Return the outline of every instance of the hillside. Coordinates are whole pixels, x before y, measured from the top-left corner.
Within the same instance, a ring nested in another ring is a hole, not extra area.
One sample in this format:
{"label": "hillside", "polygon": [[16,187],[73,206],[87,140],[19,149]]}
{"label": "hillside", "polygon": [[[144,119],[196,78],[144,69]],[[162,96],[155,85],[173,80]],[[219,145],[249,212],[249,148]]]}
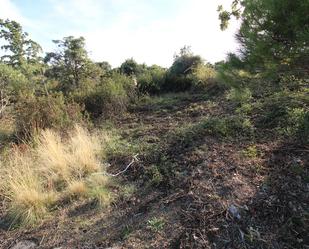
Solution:
{"label": "hillside", "polygon": [[[174,248],[233,249],[309,249],[309,0],[231,0],[229,5],[218,5],[211,1],[151,1],[139,0],[127,9],[125,1],[32,1],[26,4],[11,0],[0,0],[0,230],[0,249],[76,249]],[[43,47],[26,32],[18,21],[22,21],[25,26],[49,51],[43,51]],[[200,48],[199,52],[186,44],[180,48],[179,44],[188,42]],[[231,27],[234,31],[223,36],[218,33]],[[171,49],[174,44],[180,50],[172,56]],[[76,38],[69,33],[84,35]],[[69,34],[60,39],[66,30]],[[141,12],[145,20],[139,18]]]}
{"label": "hillside", "polygon": [[36,227],[28,229],[6,230],[5,223],[1,223],[0,248],[9,248],[20,241],[29,240],[35,243],[35,248],[306,248],[309,242],[306,235],[308,230],[308,167],[308,146],[290,143],[275,136],[272,132],[257,128],[249,132],[250,127],[238,126],[237,130],[230,130],[223,124],[212,120],[226,120],[227,126],[234,125],[235,110],[232,103],[226,100],[224,92],[216,96],[188,94],[184,93],[143,99],[137,104],[131,107],[128,114],[108,125],[120,133],[122,145],[109,156],[111,166],[107,169],[111,173],[120,172],[131,160],[133,155],[138,154],[139,161],[135,163],[116,179],[122,184],[134,187],[130,194],[114,202],[108,207],[98,211],[91,201],[84,200],[54,211],[55,214]]}

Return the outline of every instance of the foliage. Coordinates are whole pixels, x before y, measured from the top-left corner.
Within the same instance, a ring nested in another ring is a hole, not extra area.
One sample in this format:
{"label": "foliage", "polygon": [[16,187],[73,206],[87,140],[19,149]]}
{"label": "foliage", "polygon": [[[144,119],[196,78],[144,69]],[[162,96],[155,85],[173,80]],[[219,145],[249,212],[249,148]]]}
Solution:
{"label": "foliage", "polygon": [[82,118],[81,107],[74,102],[70,103],[66,103],[63,95],[59,93],[60,94],[50,94],[46,96],[36,96],[32,95],[28,96],[20,97],[16,105],[16,130],[18,138],[24,138],[30,135],[35,134],[41,130],[41,129],[52,128],[60,130],[65,129],[70,127],[76,122],[82,122]]}
{"label": "foliage", "polygon": [[152,66],[144,70],[144,72],[142,73],[137,77],[138,89],[140,93],[153,94],[157,94],[161,92],[162,85],[163,85],[165,81],[166,71],[165,69],[159,66],[155,65]]}
{"label": "foliage", "polygon": [[4,113],[5,109],[9,106],[10,103],[16,101],[18,95],[22,92],[26,94],[24,90],[27,88],[27,80],[25,76],[20,72],[12,67],[4,64],[0,64],[0,118],[3,113]]}
{"label": "foliage", "polygon": [[112,117],[115,115],[119,115],[125,111],[131,99],[133,99],[135,95],[133,82],[132,78],[126,76],[118,73],[113,73],[110,77],[101,79],[100,83],[99,83],[93,88],[88,91],[82,90],[77,91],[72,94],[73,98],[78,102],[84,105],[86,110],[93,118],[97,118],[102,116],[106,118]]}
{"label": "foliage", "polygon": [[164,179],[163,179],[164,177],[160,171],[159,167],[155,165],[152,165],[151,167],[147,169],[146,175],[148,176],[149,180],[149,184],[153,186],[159,186]]}
{"label": "foliage", "polygon": [[163,230],[164,226],[165,226],[165,222],[164,218],[159,218],[155,217],[149,220],[148,221],[148,226],[151,230],[155,232],[159,232],[159,231]]}
{"label": "foliage", "polygon": [[195,67],[202,64],[202,60],[200,56],[195,55],[191,52],[190,47],[185,46],[181,49],[179,54],[175,55],[173,64],[169,69],[167,73],[166,79],[164,84],[162,87],[163,91],[172,91],[176,92],[189,90],[192,85],[192,73]]}
{"label": "foliage", "polygon": [[0,47],[6,51],[10,51],[10,54],[6,54],[1,57],[1,62],[5,62],[9,65],[16,67],[20,67],[26,63],[35,63],[39,61],[39,54],[42,50],[39,44],[28,38],[28,34],[25,32],[23,32],[21,25],[15,21],[5,20],[0,19],[0,39],[3,38],[8,44],[3,45]]}
{"label": "foliage", "polygon": [[241,104],[245,104],[249,102],[252,98],[252,96],[251,92],[249,88],[241,88],[243,89],[235,88],[231,88],[227,96],[227,98],[235,103],[240,105]]}
{"label": "foliage", "polygon": [[89,58],[87,52],[85,48],[85,40],[83,37],[75,38],[71,36],[63,38],[62,40],[53,40],[59,49],[58,51],[54,52],[47,53],[44,61],[50,65],[50,68],[47,70],[46,75],[51,78],[54,78],[60,81],[59,90],[62,90],[65,94],[80,87],[84,87],[85,83],[90,84],[101,76],[102,71],[100,69],[99,65],[94,64]]}
{"label": "foliage", "polygon": [[309,5],[308,1],[299,0],[295,1],[283,0],[263,0],[259,1],[251,0],[245,0],[239,1],[237,0],[233,2],[231,11],[224,11],[221,6],[219,9],[221,22],[221,28],[225,28],[231,16],[241,17],[242,22],[241,27],[237,35],[237,38],[241,46],[241,50],[242,60],[253,69],[261,68],[265,70],[284,70],[289,69],[297,70],[306,68],[305,64],[308,62],[308,41],[309,31],[308,27],[309,19],[307,12]]}
{"label": "foliage", "polygon": [[131,59],[124,60],[126,61],[122,63],[119,69],[120,69],[120,72],[128,76],[132,76],[133,75],[137,76],[139,74],[144,70],[145,66],[146,65],[141,65],[136,62],[133,58],[129,58]]}
{"label": "foliage", "polygon": [[250,145],[252,146],[248,146],[244,151],[243,149],[242,153],[245,157],[252,158],[256,158],[258,155],[259,154],[256,146],[254,145]]}
{"label": "foliage", "polygon": [[193,83],[192,90],[195,91],[207,91],[210,85],[216,83],[216,72],[214,68],[209,64],[198,64],[193,70],[192,74],[193,76]]}

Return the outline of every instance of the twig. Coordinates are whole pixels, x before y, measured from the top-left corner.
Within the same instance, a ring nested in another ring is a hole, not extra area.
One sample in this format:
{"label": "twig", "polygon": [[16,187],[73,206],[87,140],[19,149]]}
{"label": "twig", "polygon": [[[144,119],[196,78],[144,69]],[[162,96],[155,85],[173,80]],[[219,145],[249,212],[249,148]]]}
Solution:
{"label": "twig", "polygon": [[139,161],[138,157],[137,159],[138,154],[134,155],[132,160],[131,161],[125,168],[125,169],[115,174],[112,174],[104,172],[99,172],[93,174],[101,174],[114,177],[119,176],[121,174],[125,173],[133,163]]}

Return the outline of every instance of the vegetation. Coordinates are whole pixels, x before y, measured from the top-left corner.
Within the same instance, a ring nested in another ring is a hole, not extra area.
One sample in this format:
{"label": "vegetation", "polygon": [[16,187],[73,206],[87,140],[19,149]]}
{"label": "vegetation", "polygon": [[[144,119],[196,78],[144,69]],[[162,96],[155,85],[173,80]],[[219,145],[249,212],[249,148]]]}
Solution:
{"label": "vegetation", "polygon": [[[231,18],[239,19],[241,26],[236,36],[240,47],[240,53],[227,55],[226,60],[211,65],[185,45],[174,57],[172,65],[168,68],[137,63],[133,58],[127,59],[117,68],[112,68],[108,62],[95,62],[90,59],[84,38],[70,36],[54,41],[56,49],[43,55],[41,48],[15,21],[0,19],[0,41],[3,55],[0,63],[0,228],[8,231],[0,234],[0,247],[9,248],[17,231],[29,230],[27,234],[38,236],[42,247],[55,248],[68,243],[71,248],[82,246],[94,248],[120,245],[126,248],[144,248],[146,244],[154,248],[308,248],[308,218],[307,190],[308,186],[309,99],[308,90],[308,0],[234,0],[229,11],[218,7],[222,30],[226,29]],[[55,227],[55,235],[50,235],[50,229]]]}
{"label": "vegetation", "polygon": [[106,205],[110,203],[112,194],[108,189],[110,179],[105,173],[104,166],[99,162],[103,154],[102,147],[102,143],[108,142],[107,137],[101,137],[101,142],[96,135],[89,134],[84,128],[77,126],[68,134],[67,139],[62,139],[59,133],[49,130],[44,130],[39,136],[35,138],[34,144],[27,144],[10,149],[5,157],[1,171],[1,191],[8,200],[7,206],[10,218],[14,224],[32,225],[39,221],[55,208],[57,204],[59,205],[61,200],[67,198],[71,199],[87,197],[95,199],[102,205]]}

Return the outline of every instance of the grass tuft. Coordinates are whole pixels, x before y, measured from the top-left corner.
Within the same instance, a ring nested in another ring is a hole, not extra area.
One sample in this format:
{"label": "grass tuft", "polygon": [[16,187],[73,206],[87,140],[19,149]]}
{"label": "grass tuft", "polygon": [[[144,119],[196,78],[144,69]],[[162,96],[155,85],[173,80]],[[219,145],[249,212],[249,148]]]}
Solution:
{"label": "grass tuft", "polygon": [[104,169],[101,163],[101,145],[98,137],[91,134],[86,130],[80,126],[76,126],[68,135],[66,139],[62,139],[59,133],[49,130],[42,131],[34,145],[24,146],[20,149],[17,147],[12,149],[11,154],[1,161],[1,166],[0,171],[1,177],[0,190],[3,194],[5,198],[5,204],[9,210],[8,214],[14,224],[17,223],[23,225],[33,225],[45,217],[50,214],[52,207],[68,197],[72,200],[80,198],[88,198],[96,200],[102,206],[108,205],[112,199],[109,186],[110,178],[104,174]]}

